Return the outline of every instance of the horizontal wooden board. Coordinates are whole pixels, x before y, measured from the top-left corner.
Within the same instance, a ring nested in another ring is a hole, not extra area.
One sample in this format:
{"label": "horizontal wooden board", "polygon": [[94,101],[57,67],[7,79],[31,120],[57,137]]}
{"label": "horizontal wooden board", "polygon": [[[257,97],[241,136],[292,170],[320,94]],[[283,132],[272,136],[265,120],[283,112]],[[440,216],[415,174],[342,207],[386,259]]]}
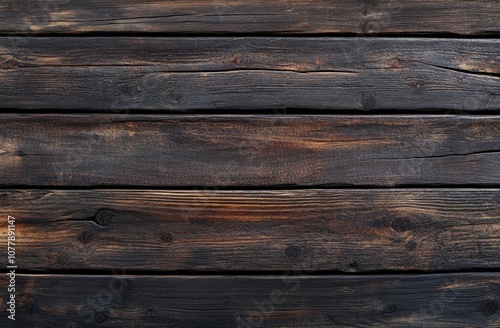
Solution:
{"label": "horizontal wooden board", "polygon": [[[419,275],[354,276],[297,276],[293,271],[282,276],[235,276],[231,277],[212,276],[193,277],[165,276],[129,276],[117,274],[108,276],[17,275],[17,292],[16,327],[119,327],[129,328],[141,327],[212,328],[283,327],[429,327],[452,328],[460,327],[497,328],[500,323],[499,299],[500,291],[500,274],[494,273]],[[2,275],[0,279],[1,283],[0,323],[1,327],[12,327],[12,322],[7,317],[6,309],[8,276]]]}
{"label": "horizontal wooden board", "polygon": [[456,185],[497,186],[500,182],[500,116],[468,116],[462,115],[428,116],[310,116],[264,115],[260,116],[200,115],[72,115],[41,114],[33,115],[1,114],[0,122],[0,186],[119,186],[190,187],[213,186],[219,187],[362,186]]}
{"label": "horizontal wooden board", "polygon": [[282,112],[288,109],[317,110],[435,110],[443,112],[461,111],[498,111],[500,107],[500,41],[485,39],[327,38],[74,38],[5,38],[0,38],[0,108],[19,109],[84,110],[123,112],[131,109],[179,112],[225,110],[278,110]]}
{"label": "horizontal wooden board", "polygon": [[53,33],[114,32],[211,33],[364,33],[368,34],[387,33],[444,33],[467,34],[498,34],[500,30],[500,14],[498,10],[498,2],[494,0],[441,0],[437,1],[427,0],[410,1],[398,0],[363,1],[289,0],[255,0],[251,1],[239,0],[213,0],[209,1],[191,0],[172,1],[150,0],[124,0],[120,1],[98,0],[14,1],[1,0],[0,5],[0,33]]}
{"label": "horizontal wooden board", "polygon": [[279,191],[161,191],[103,190],[74,191],[68,190],[6,190],[0,192],[1,236],[7,238],[7,214],[16,217],[17,245],[17,261],[24,269],[45,270],[111,269],[169,271],[211,271],[310,270],[314,271],[337,270],[352,272],[379,270],[460,270],[500,268],[500,190],[462,189],[398,189],[394,190],[301,190]]}

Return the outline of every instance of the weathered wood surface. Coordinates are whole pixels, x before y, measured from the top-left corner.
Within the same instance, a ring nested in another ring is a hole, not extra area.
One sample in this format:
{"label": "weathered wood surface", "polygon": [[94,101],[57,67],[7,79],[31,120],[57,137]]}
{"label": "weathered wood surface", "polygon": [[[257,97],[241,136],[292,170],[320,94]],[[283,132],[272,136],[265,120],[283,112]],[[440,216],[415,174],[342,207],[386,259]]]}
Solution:
{"label": "weathered wood surface", "polygon": [[[286,327],[500,327],[500,272],[500,223],[500,115],[500,97],[500,0],[356,0],[346,1],[308,0],[203,1],[183,0],[86,0],[0,0],[0,187],[0,239],[7,240],[7,215],[16,216],[17,321],[7,320],[8,274],[0,274],[0,327],[131,327],[213,328]],[[328,117],[286,114],[336,114]],[[432,112],[455,115],[406,115]],[[386,115],[355,115],[364,111]]]}
{"label": "weathered wood surface", "polygon": [[[237,277],[205,276],[112,276],[18,275],[18,304],[16,324],[20,327],[131,327],[219,328],[268,327],[311,327],[315,328],[350,327],[427,327],[453,328],[460,327],[497,328],[500,323],[499,299],[500,291],[500,275],[496,273],[371,276],[298,276],[294,273],[289,273],[285,276],[241,276]],[[2,274],[0,294],[1,298],[0,309],[4,315],[0,316],[0,327],[13,327],[5,312],[7,276]]]}
{"label": "weathered wood surface", "polygon": [[482,39],[332,38],[64,38],[5,38],[0,38],[0,102],[0,108],[22,109],[93,110],[121,112],[132,109],[165,110],[176,112],[227,110],[305,109],[310,110],[437,110],[498,111],[500,107],[500,40]]}
{"label": "weathered wood surface", "polygon": [[[309,270],[317,271],[336,270],[355,272],[378,270],[421,270],[426,271],[484,269],[500,268],[500,190],[464,189],[398,189],[394,190],[306,190],[272,191],[160,191],[106,190],[71,191],[67,190],[6,190],[0,192],[1,215],[14,215],[19,238],[17,262],[25,269],[38,270],[99,269],[151,270],[164,272],[182,270],[212,271]],[[0,230],[5,236],[7,220],[2,218]]]}
{"label": "weathered wood surface", "polygon": [[36,115],[2,114],[0,118],[0,186],[122,186],[189,187],[212,186],[224,187],[307,186],[375,186],[450,185],[497,186],[500,182],[500,116],[433,115],[371,116],[308,116],[264,115],[260,116],[200,115],[70,115],[40,114]]}
{"label": "weathered wood surface", "polygon": [[37,0],[13,1],[1,0],[0,5],[0,33],[53,33],[112,32],[211,33],[365,33],[369,34],[386,33],[423,33],[486,34],[498,34],[500,30],[500,12],[498,8],[498,1],[492,0],[433,0],[406,1],[402,0],[359,1],[353,0],[347,1],[303,0],[299,1],[283,0],[256,0],[252,1],[238,0],[214,0],[210,1],[190,0],[175,1],[147,0],[124,0],[120,1],[100,0],[57,0],[53,1]]}

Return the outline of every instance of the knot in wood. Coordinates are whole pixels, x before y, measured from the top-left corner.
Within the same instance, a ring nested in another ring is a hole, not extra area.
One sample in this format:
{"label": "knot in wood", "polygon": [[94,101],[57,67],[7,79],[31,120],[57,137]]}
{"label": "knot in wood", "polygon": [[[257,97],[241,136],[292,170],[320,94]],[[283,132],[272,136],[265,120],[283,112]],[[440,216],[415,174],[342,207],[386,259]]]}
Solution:
{"label": "knot in wood", "polygon": [[353,260],[355,259],[347,259],[345,262],[345,266],[349,269],[353,270],[357,268],[358,268],[359,265],[358,265],[357,261]]}
{"label": "knot in wood", "polygon": [[406,218],[396,218],[391,224],[391,228],[395,231],[399,233],[402,233],[408,230],[410,226],[410,221]]}
{"label": "knot in wood", "polygon": [[486,301],[483,307],[483,311],[486,315],[490,316],[495,314],[498,311],[499,305],[498,301],[494,299],[488,299],[490,300]]}
{"label": "knot in wood", "polygon": [[2,64],[2,68],[5,69],[12,69],[18,67],[18,62],[14,59],[9,59]]}
{"label": "knot in wood", "polygon": [[167,232],[168,233],[164,233],[161,237],[161,240],[165,243],[171,243],[173,240],[173,235],[171,233]]}
{"label": "knot in wood", "polygon": [[385,304],[383,308],[383,312],[388,314],[391,313],[395,312],[397,310],[397,306],[396,305],[392,303],[387,303],[389,304]]}
{"label": "knot in wood", "polygon": [[110,210],[104,209],[100,210],[99,210],[94,217],[95,222],[100,225],[102,226],[106,226],[110,224],[112,221],[114,215],[113,214]]}
{"label": "knot in wood", "polygon": [[107,314],[103,312],[99,312],[95,313],[94,321],[97,323],[103,323],[107,318]]}
{"label": "knot in wood", "polygon": [[82,244],[86,244],[90,243],[91,240],[93,235],[92,232],[88,231],[83,231],[79,236],[79,240]]}

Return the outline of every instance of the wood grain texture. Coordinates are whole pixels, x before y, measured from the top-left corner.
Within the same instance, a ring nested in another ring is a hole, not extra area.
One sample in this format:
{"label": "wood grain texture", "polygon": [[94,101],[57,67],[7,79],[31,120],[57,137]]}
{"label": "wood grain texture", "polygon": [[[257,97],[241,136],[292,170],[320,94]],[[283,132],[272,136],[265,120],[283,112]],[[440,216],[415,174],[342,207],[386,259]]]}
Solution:
{"label": "wood grain texture", "polygon": [[[499,305],[500,285],[500,275],[495,273],[420,275],[360,276],[298,276],[293,273],[283,276],[184,277],[176,276],[111,276],[21,275],[17,277],[18,295],[18,306],[16,324],[23,327],[51,328],[56,327],[163,327],[190,328],[225,327],[229,328],[258,327],[428,327],[454,328],[459,327],[496,328],[500,323]],[[7,276],[3,274],[0,279],[2,285],[0,309],[4,315],[0,317],[0,326],[10,328],[12,324],[5,313]]]}
{"label": "wood grain texture", "polygon": [[0,108],[20,109],[91,110],[122,112],[132,109],[141,110],[162,110],[174,112],[208,112],[216,110],[285,110],[289,109],[316,110],[383,110],[490,111],[498,111],[500,107],[500,40],[483,39],[329,38],[82,38],[0,38]]}
{"label": "wood grain texture", "polygon": [[150,0],[146,1],[134,0],[113,1],[107,0],[77,0],[73,1],[61,0],[51,1],[37,0],[13,1],[1,0],[0,5],[0,33],[78,33],[121,32],[206,33],[354,33],[370,34],[385,33],[450,33],[471,35],[496,34],[500,33],[500,14],[498,10],[498,0],[441,0],[437,1],[427,0],[409,1],[399,0],[361,1],[353,0],[334,1],[302,0],[298,1],[284,0],[256,0],[252,1],[238,0],[216,0],[208,1],[192,0],[172,1]]}
{"label": "wood grain texture", "polygon": [[17,260],[25,270],[109,270],[113,269],[162,271],[222,271],[301,270],[314,271],[337,270],[352,272],[380,270],[404,270],[441,271],[500,268],[500,190],[462,189],[398,189],[394,190],[306,190],[272,191],[160,191],[106,190],[71,191],[67,190],[6,190],[0,192],[1,224],[0,235],[6,239],[7,221],[3,216],[15,216],[18,239]]}
{"label": "wood grain texture", "polygon": [[454,185],[495,186],[500,183],[500,116],[462,116],[458,115],[438,116],[310,116],[264,115],[260,116],[200,115],[70,115],[40,114],[36,115],[4,114],[0,117],[0,186],[121,186],[190,187],[213,186],[221,187],[312,186],[363,186]]}

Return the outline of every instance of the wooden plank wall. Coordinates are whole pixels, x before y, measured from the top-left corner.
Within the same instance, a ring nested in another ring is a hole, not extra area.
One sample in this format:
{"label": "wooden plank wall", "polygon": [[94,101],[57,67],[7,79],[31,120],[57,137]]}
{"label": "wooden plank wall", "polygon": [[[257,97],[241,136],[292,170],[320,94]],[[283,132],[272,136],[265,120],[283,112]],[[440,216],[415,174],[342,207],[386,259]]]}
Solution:
{"label": "wooden plank wall", "polygon": [[[268,327],[500,327],[500,3],[496,0],[297,0],[175,0],[119,1],[42,0],[0,1],[0,264],[0,327],[118,327],[227,328]],[[12,284],[8,259],[9,218],[15,218],[15,293],[9,290]],[[9,319],[11,293],[16,296],[15,321]]]}

